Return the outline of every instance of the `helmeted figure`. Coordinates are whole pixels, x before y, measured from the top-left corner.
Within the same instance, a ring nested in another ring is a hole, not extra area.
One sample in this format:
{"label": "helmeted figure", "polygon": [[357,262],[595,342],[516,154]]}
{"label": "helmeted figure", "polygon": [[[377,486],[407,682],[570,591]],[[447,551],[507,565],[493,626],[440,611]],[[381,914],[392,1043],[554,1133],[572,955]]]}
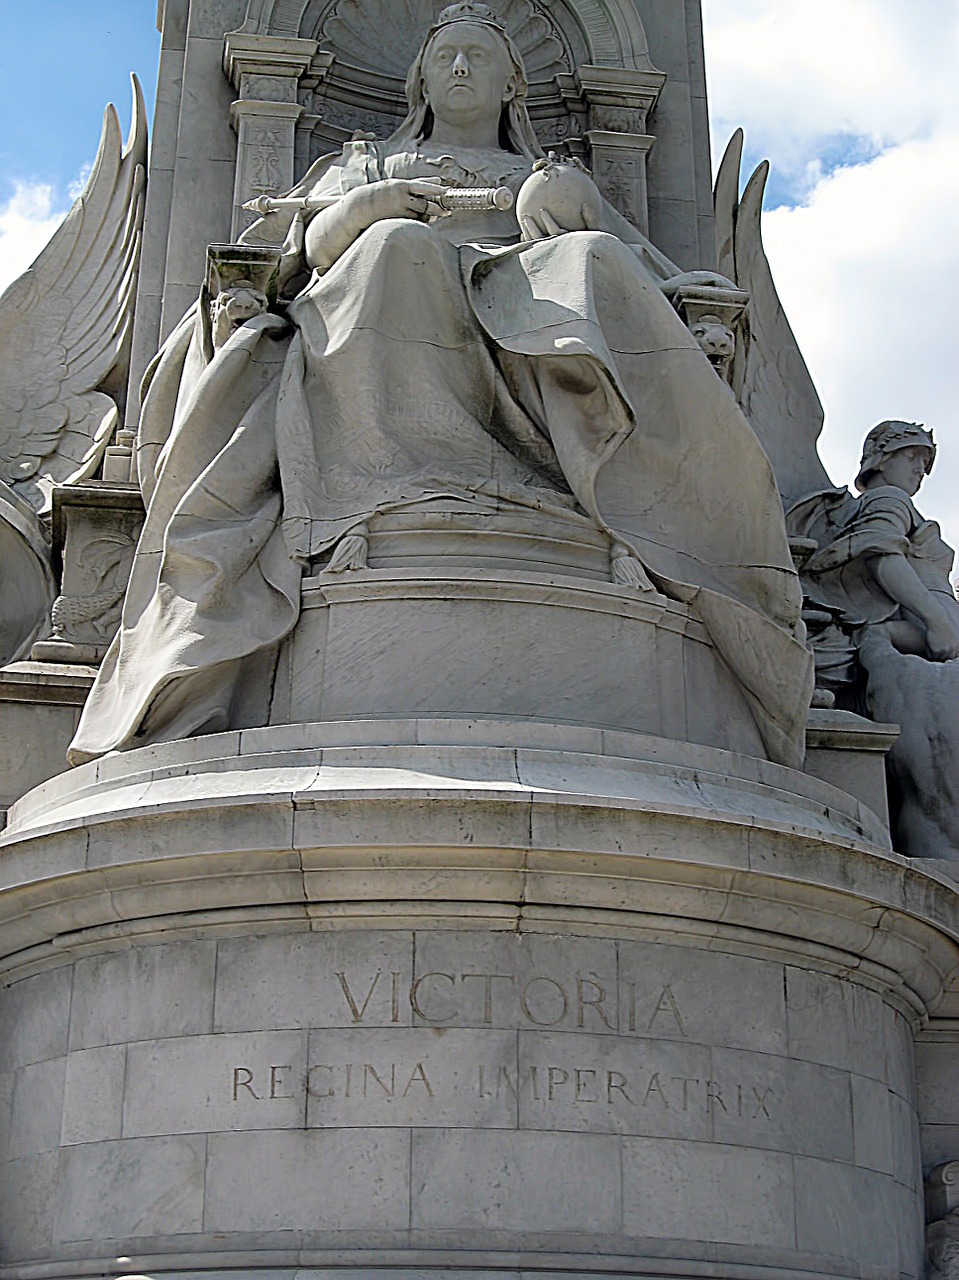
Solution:
{"label": "helmeted figure", "polygon": [[921,516],[912,501],[937,454],[932,434],[916,423],[886,420],[868,434],[856,483],[858,498],[843,489],[815,495],[794,506],[787,519],[792,534],[813,540],[818,548],[803,566],[803,581],[811,606],[823,608],[834,620],[820,650],[832,662],[833,684],[841,697],[862,699],[861,709],[873,719],[900,724],[901,736],[888,757],[898,849],[913,856],[959,859],[959,783],[955,772],[959,753],[959,606],[949,580],[955,554],[942,540],[939,525]]}

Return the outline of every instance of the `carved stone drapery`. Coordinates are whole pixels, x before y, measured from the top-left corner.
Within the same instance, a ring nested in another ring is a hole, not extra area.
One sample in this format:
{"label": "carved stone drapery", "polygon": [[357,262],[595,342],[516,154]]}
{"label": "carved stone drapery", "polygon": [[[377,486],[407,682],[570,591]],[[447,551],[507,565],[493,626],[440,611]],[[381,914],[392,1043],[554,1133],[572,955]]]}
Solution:
{"label": "carved stone drapery", "polygon": [[238,145],[231,238],[236,239],[253,218],[241,208],[243,203],[259,195],[274,195],[293,186],[295,180],[296,127],[305,111],[299,100],[300,81],[313,66],[318,50],[317,41],[238,32],[228,34],[225,41],[224,70],[239,95],[231,110],[231,118],[238,137]]}

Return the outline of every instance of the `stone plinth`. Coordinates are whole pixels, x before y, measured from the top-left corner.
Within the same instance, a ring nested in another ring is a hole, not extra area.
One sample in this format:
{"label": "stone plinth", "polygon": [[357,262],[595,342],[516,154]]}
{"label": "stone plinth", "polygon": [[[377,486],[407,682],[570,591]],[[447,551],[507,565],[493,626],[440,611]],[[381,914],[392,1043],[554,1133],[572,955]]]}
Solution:
{"label": "stone plinth", "polygon": [[634,734],[532,723],[422,719],[277,727],[141,749],[56,777],[15,805],[0,845],[2,970],[0,1086],[12,1103],[0,1200],[0,1245],[8,1277],[135,1273],[349,1277],[553,1276],[920,1277],[924,1242],[912,1038],[959,962],[955,890],[888,851],[882,823],[860,802],[817,779],[733,753]]}
{"label": "stone plinth", "polygon": [[53,538],[55,554],[61,566],[60,592],[52,607],[53,636],[35,643],[30,657],[40,663],[97,664],[101,661],[119,625],[124,596],[128,584],[135,548],[144,522],[144,506],[137,486],[93,481],[86,484],[65,485],[53,490]]}
{"label": "stone plinth", "polygon": [[82,708],[93,682],[95,670],[90,666],[28,661],[0,668],[0,828],[10,805],[28,790],[62,772],[65,766],[67,748],[77,726]]}
{"label": "stone plinth", "polygon": [[612,541],[589,521],[570,512],[553,515],[517,507],[478,513],[449,500],[435,500],[376,515],[368,528],[368,567],[347,573],[323,572],[304,580],[301,617],[279,661],[271,717],[277,723],[417,716],[514,717],[642,732],[762,756],[765,752],[759,730],[740,687],[690,608],[658,593],[612,582]]}

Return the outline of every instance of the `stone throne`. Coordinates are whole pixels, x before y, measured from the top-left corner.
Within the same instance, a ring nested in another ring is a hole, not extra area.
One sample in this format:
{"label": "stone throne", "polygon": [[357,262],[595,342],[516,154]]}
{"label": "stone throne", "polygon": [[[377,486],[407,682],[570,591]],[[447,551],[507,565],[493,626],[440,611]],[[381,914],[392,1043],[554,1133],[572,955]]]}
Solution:
{"label": "stone throne", "polygon": [[[267,687],[273,709],[258,724],[116,752],[51,780],[15,804],[2,840],[0,1089],[14,1119],[3,1139],[0,1253],[9,1280],[98,1275],[416,1280],[583,1280],[588,1276],[920,1280],[923,1248],[914,1040],[959,970],[955,895],[945,880],[892,854],[880,803],[769,759],[734,677],[682,603],[632,594],[612,578],[614,550],[598,532],[491,518],[486,529],[436,509],[369,528],[369,570],[307,578],[302,621]],[[282,191],[314,155],[366,125],[396,118],[398,59],[359,58],[368,13],[357,5],[165,1],[160,96],[136,340],[144,364],[200,291],[207,245],[231,239],[246,186]],[[539,123],[564,125],[616,202],[645,196],[651,235],[683,267],[709,264],[711,236],[699,4],[553,2],[502,6],[545,53],[533,107]],[[605,154],[630,161],[628,193],[602,168]],[[421,25],[420,6],[384,3],[367,12],[410,15]]]}

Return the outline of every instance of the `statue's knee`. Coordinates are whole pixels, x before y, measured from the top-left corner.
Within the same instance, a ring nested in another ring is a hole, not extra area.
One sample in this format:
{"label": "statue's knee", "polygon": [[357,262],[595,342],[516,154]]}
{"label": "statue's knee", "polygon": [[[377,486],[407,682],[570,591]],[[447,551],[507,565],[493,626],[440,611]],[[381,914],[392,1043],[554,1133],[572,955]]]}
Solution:
{"label": "statue's knee", "polygon": [[427,225],[412,219],[394,218],[380,220],[372,225],[365,233],[364,239],[390,247],[411,245],[422,246],[435,242],[436,238]]}

